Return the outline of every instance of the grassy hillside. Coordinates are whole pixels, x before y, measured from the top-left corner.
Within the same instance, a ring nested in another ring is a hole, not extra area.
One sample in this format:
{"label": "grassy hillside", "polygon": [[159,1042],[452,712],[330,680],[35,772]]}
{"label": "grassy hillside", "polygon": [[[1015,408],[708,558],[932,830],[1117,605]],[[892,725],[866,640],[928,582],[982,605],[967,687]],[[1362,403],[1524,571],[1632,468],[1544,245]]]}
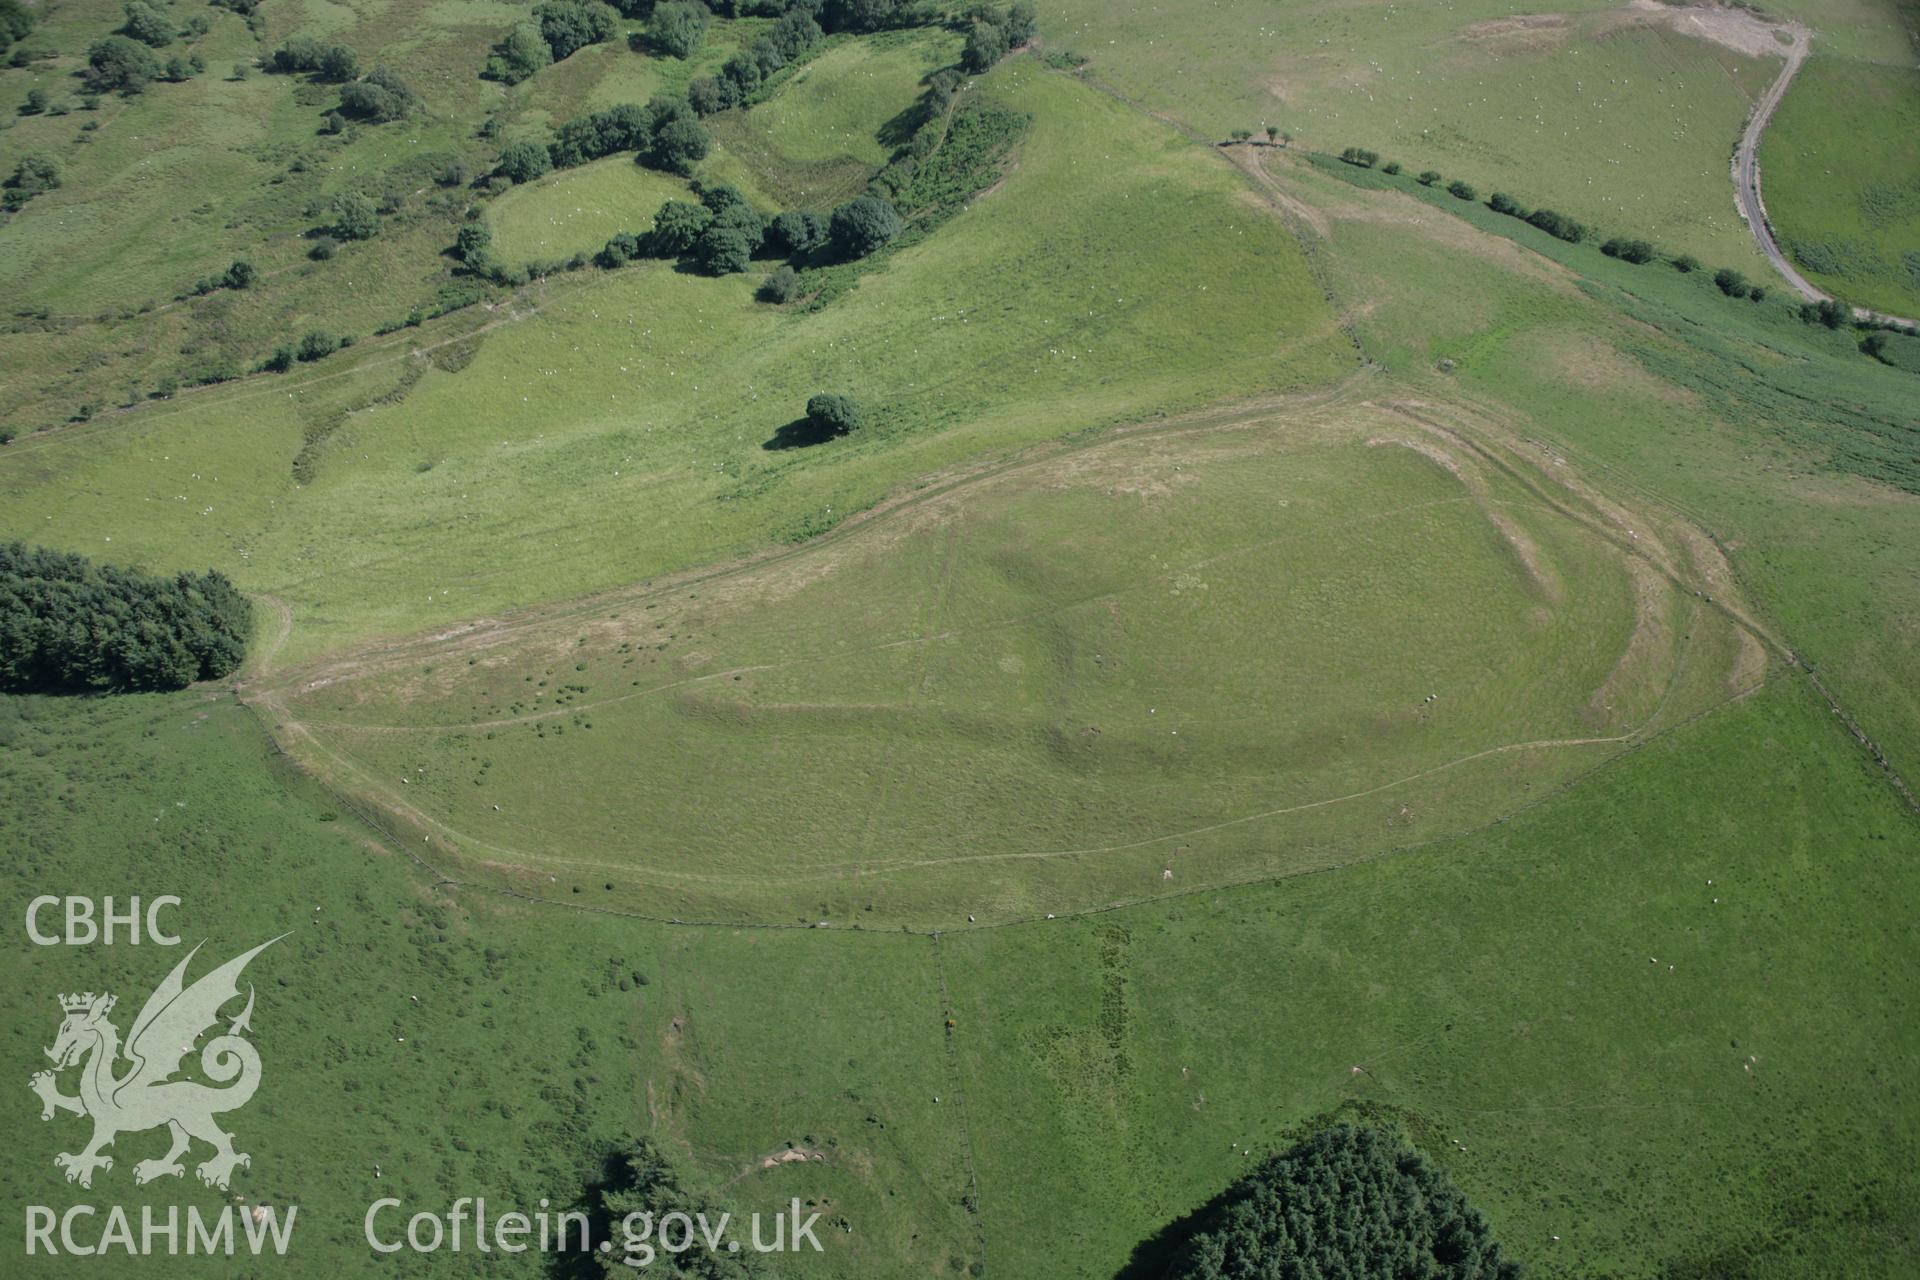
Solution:
{"label": "grassy hillside", "polygon": [[1624,510],[1509,443],[1390,401],[1144,434],[1056,453],[916,501],[781,560],[660,590],[604,596],[577,610],[277,673],[258,694],[277,737],[320,772],[484,878],[545,898],[583,894],[658,917],[830,920],[865,928],[1032,916],[1353,861],[1487,823],[1669,726],[1754,688],[1765,664],[1763,641],[1741,629],[1737,602],[1702,603],[1716,570],[1654,513]]}
{"label": "grassy hillside", "polygon": [[[0,457],[5,533],[158,566],[220,561],[245,588],[281,595],[299,618],[288,657],[643,579],[822,530],[908,480],[987,451],[1197,404],[1327,384],[1355,367],[1356,357],[1290,233],[1249,201],[1235,176],[1164,129],[1075,82],[1021,61],[995,73],[981,87],[1035,117],[1016,167],[1001,186],[924,241],[886,257],[845,296],[819,312],[786,313],[752,301],[753,278],[706,279],[656,264],[550,282],[503,312],[471,314],[367,343],[322,365],[182,397],[172,404],[14,443]],[[763,446],[821,389],[851,393],[873,405],[881,425],[865,439],[834,449],[771,451]]]}
{"label": "grassy hillside", "polygon": [[1910,66],[1881,66],[1833,58],[1815,58],[1803,69],[1766,134],[1761,154],[1767,210],[1785,249],[1811,281],[1858,304],[1899,315],[1920,316],[1920,71]]}
{"label": "grassy hillside", "polygon": [[[1761,304],[1726,298],[1700,271],[1686,276],[1662,264],[1634,267],[1425,187],[1335,163],[1323,175],[1288,164],[1281,185],[1323,209],[1342,291],[1376,300],[1359,322],[1363,342],[1394,374],[1445,398],[1467,395],[1485,413],[1502,415],[1601,475],[1691,513],[1695,525],[1711,533],[1794,650],[1816,668],[1909,777],[1920,768],[1920,646],[1912,621],[1920,612],[1920,582],[1909,569],[1920,555],[1920,440],[1911,417],[1915,377],[1862,356],[1857,335],[1800,323],[1796,304],[1777,291]],[[1343,195],[1355,180],[1382,194]]]}
{"label": "grassy hillside", "polygon": [[[289,1275],[363,1275],[367,1203],[573,1204],[624,1137],[655,1138],[696,1193],[736,1211],[819,1210],[824,1251],[779,1263],[793,1277],[1153,1277],[1186,1217],[1262,1156],[1333,1114],[1391,1125],[1446,1170],[1537,1277],[1905,1277],[1920,1272],[1915,926],[1920,824],[1900,780],[1920,777],[1920,383],[1770,295],[1727,297],[1712,270],[1761,271],[1727,190],[1726,152],[1778,58],[1687,36],[1658,11],[1590,0],[1542,17],[1505,2],[1042,6],[1043,45],[972,79],[962,96],[1028,121],[986,185],[869,258],[806,271],[807,298],[756,302],[762,268],[718,279],[663,260],[482,286],[442,252],[471,211],[510,265],[587,253],[692,188],[618,155],[500,193],[475,183],[505,143],[711,73],[769,23],[721,20],[686,62],[634,52],[620,32],[511,88],[478,78],[489,47],[527,9],[490,0],[289,0],[247,24],[211,9],[206,75],[83,112],[12,115],[0,152],[57,151],[66,179],[0,227],[0,414],[0,534],[157,572],[218,567],[256,597],[259,635],[235,686],[105,698],[0,698],[0,903],[18,922],[35,894],[179,894],[178,931],[219,959],[286,932],[253,968],[263,1088],[229,1123],[252,1158],[229,1190],[131,1180],[161,1136],[128,1134],[84,1193],[53,1165],[81,1129],[20,1097],[0,1121],[0,1185],[14,1204],[301,1205]],[[832,37],[761,103],[710,118],[718,143],[694,176],[737,185],[767,211],[852,195],[893,155],[929,71],[955,59],[962,35],[949,29]],[[114,990],[129,1015],[177,952],[18,946],[0,1000],[15,1069],[39,1070],[66,990]],[[411,121],[316,134],[338,89],[227,68],[297,31],[346,40],[414,82],[426,109]],[[1706,259],[1703,271],[1624,263],[1413,180],[1426,167]],[[0,113],[70,74],[118,4],[66,0],[29,39],[59,57],[0,73]],[[156,383],[326,327],[358,341],[325,360],[149,400]],[[1853,145],[1817,136],[1899,104],[1841,90],[1816,64],[1784,136],[1803,162]],[[1833,57],[1872,57],[1912,6],[1785,0]],[[385,198],[381,234],[323,261],[307,255],[325,204],[350,188]],[[1834,236],[1902,153],[1886,133],[1848,154]],[[823,390],[861,400],[868,425],[822,440],[800,417]],[[375,1259],[394,1276],[470,1276],[473,1253]],[[250,1259],[143,1261],[135,1275],[252,1276]],[[258,288],[174,297],[242,255],[264,272]],[[576,1274],[532,1255],[490,1254],[488,1275]],[[1311,154],[1353,144],[1402,162],[1399,176]],[[1267,123],[1298,135],[1292,148],[1211,145]],[[28,1275],[97,1274],[99,1260],[31,1259]]]}
{"label": "grassy hillside", "polygon": [[[1544,1276],[1657,1276],[1680,1264],[1768,1277],[1811,1274],[1827,1261],[1855,1276],[1911,1271],[1913,1120],[1894,1081],[1917,1052],[1903,1003],[1915,977],[1905,902],[1916,854],[1910,821],[1796,681],[1659,738],[1566,795],[1478,835],[1335,871],[1078,918],[947,934],[676,927],[513,903],[432,883],[272,758],[248,712],[195,694],[95,702],[0,701],[8,845],[7,895],[15,910],[50,880],[85,894],[156,882],[181,895],[180,931],[218,955],[294,930],[256,963],[263,1092],[231,1125],[254,1160],[233,1185],[243,1204],[302,1205],[288,1274],[323,1275],[364,1266],[359,1217],[381,1193],[436,1211],[478,1186],[497,1204],[567,1203],[605,1142],[635,1131],[661,1139],[695,1184],[745,1211],[804,1196],[826,1212],[825,1253],[800,1259],[795,1275],[907,1276],[985,1260],[989,1272],[1098,1277],[1310,1118],[1349,1105],[1403,1123],[1489,1213],[1497,1234]],[[138,998],[175,958],[146,947],[20,956],[5,1000],[17,1061],[34,1060],[58,1019],[50,994],[79,984]],[[45,1125],[29,1104],[10,1111],[6,1189],[17,1202],[67,1203],[50,1155],[75,1137],[72,1118]],[[197,1184],[135,1190],[118,1167],[97,1184],[122,1203],[214,1203]],[[400,1275],[470,1274],[471,1254],[397,1257]],[[141,1274],[246,1275],[249,1262],[143,1262]],[[541,1275],[534,1259],[495,1257],[501,1274]],[[39,1261],[31,1275],[79,1274],[70,1260]],[[155,1141],[125,1137],[123,1159]]]}
{"label": "grassy hillside", "polygon": [[1152,110],[1168,114],[1209,138],[1273,125],[1318,150],[1369,147],[1417,172],[1432,167],[1486,189],[1508,189],[1535,205],[1550,205],[1618,234],[1657,234],[1695,252],[1750,267],[1760,262],[1733,207],[1726,160],[1754,98],[1780,70],[1777,58],[1756,58],[1678,31],[1654,14],[1592,0],[1539,13],[1506,0],[1476,0],[1446,5],[1354,5],[1332,0],[1278,7],[1241,0],[1183,10],[1174,20],[1159,5],[1068,0],[1044,21],[1049,42],[1091,57],[1090,73]]}

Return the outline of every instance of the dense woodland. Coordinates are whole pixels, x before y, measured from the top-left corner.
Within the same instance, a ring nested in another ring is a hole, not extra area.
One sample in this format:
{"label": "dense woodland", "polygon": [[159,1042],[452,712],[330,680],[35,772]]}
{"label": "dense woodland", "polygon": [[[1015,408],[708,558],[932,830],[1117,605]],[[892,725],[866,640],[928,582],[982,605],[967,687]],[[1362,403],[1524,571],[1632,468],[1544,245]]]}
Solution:
{"label": "dense woodland", "polygon": [[1418,1152],[1373,1129],[1336,1124],[1273,1157],[1233,1187],[1206,1213],[1171,1274],[1182,1280],[1515,1280],[1525,1272],[1490,1239],[1486,1222],[1439,1169]]}
{"label": "dense woodland", "polygon": [[251,623],[251,604],[225,576],[216,571],[161,577],[94,563],[84,557],[14,543],[0,544],[0,689],[15,692],[167,690],[231,674],[241,663]]}

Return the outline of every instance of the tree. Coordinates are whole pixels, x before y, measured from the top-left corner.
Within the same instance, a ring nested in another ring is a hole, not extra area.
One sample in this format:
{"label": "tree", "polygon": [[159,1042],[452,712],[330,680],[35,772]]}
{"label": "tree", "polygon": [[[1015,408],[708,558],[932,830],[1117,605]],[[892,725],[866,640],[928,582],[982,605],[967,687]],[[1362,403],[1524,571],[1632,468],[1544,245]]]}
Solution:
{"label": "tree", "polygon": [[532,181],[548,172],[552,166],[548,147],[529,140],[521,140],[508,145],[502,152],[496,166],[497,171],[513,183],[518,184]]}
{"label": "tree", "polygon": [[1497,213],[1523,219],[1528,216],[1528,210],[1507,193],[1495,191],[1488,199],[1488,207]]}
{"label": "tree", "polygon": [[25,101],[19,109],[19,114],[39,114],[45,111],[50,101],[45,90],[37,87],[29,90]]}
{"label": "tree", "polygon": [[1006,24],[1007,38],[1012,49],[1028,45],[1037,35],[1037,16],[1035,7],[1031,0],[1016,0],[1009,10]]}
{"label": "tree", "polygon": [[702,233],[694,248],[694,257],[703,269],[714,275],[722,275],[745,272],[751,264],[753,245],[745,234],[737,228],[714,224]]}
{"label": "tree", "polygon": [[767,244],[775,251],[800,256],[809,254],[827,242],[827,221],[817,212],[796,210],[779,213],[770,221],[766,236]]}
{"label": "tree", "polygon": [[822,393],[811,397],[806,404],[806,419],[815,430],[824,435],[847,435],[865,425],[866,415],[862,406],[850,397],[838,394]]}
{"label": "tree", "polygon": [[701,76],[690,80],[687,92],[688,102],[697,114],[704,117],[730,109],[739,104],[740,91],[735,83],[712,76]]}
{"label": "tree", "polygon": [[419,104],[419,99],[405,81],[385,67],[376,66],[363,81],[343,85],[341,92],[340,111],[346,116],[375,123],[382,123],[401,119],[410,114]]}
{"label": "tree", "polygon": [[730,185],[718,184],[699,189],[701,202],[714,216],[712,225],[738,231],[750,241],[752,247],[757,250],[764,237],[764,221],[742,193]]}
{"label": "tree", "polygon": [[332,207],[334,219],[329,229],[336,238],[343,240],[364,240],[372,238],[379,230],[378,210],[373,201],[364,195],[354,192],[348,192],[336,198]]}
{"label": "tree", "polygon": [[641,236],[623,232],[611,237],[595,259],[598,265],[611,269],[619,267],[643,255],[644,246]]}
{"label": "tree", "polygon": [[962,50],[961,63],[971,74],[982,74],[1008,54],[1010,46],[1007,31],[1003,26],[993,23],[976,21],[970,29]]}
{"label": "tree", "polygon": [[346,117],[337,111],[331,111],[322,119],[321,133],[331,136],[336,136],[345,132],[347,127]]}
{"label": "tree", "polygon": [[454,247],[455,255],[465,262],[475,264],[485,257],[490,248],[491,242],[490,230],[484,222],[475,220],[464,223],[457,232]]}
{"label": "tree", "polygon": [[308,333],[301,338],[295,348],[295,357],[302,362],[312,362],[325,358],[339,349],[342,344],[334,335],[324,330],[315,330]]}
{"label": "tree", "polygon": [[632,1277],[651,1260],[676,1280],[748,1280],[765,1274],[758,1254],[745,1250],[695,1248],[683,1253],[632,1254],[622,1224],[636,1220],[666,1225],[676,1218],[686,1221],[725,1221],[728,1215],[721,1207],[702,1200],[684,1188],[662,1152],[647,1138],[625,1141],[604,1163],[605,1173],[583,1195],[590,1248],[580,1256],[594,1260],[578,1270],[613,1277]]}
{"label": "tree", "polygon": [[194,680],[225,677],[239,667],[251,629],[251,605],[227,578],[215,571],[158,576],[96,564],[79,555],[29,548],[18,542],[0,545],[0,690],[15,692],[179,689]]}
{"label": "tree", "polygon": [[339,112],[343,117],[375,123],[382,123],[402,118],[407,110],[405,102],[381,87],[363,82],[355,82],[343,85],[339,105]]}
{"label": "tree", "polygon": [[829,223],[829,240],[838,255],[848,259],[864,257],[888,243],[902,228],[902,223],[893,206],[886,200],[871,196],[862,196],[839,206],[832,212]]}
{"label": "tree", "polygon": [[249,288],[257,277],[256,269],[248,260],[234,260],[222,275],[222,282],[225,287],[236,290]]}
{"label": "tree", "polygon": [[126,94],[138,93],[161,75],[161,67],[146,45],[117,34],[94,41],[89,47],[86,83],[98,92],[116,90]]}
{"label": "tree", "polygon": [[1477,199],[1477,192],[1473,186],[1461,180],[1457,180],[1449,184],[1448,189],[1449,193],[1461,200],[1471,201]]}
{"label": "tree", "polygon": [[822,12],[823,25],[829,30],[861,32],[881,30],[898,24],[908,6],[903,0],[829,0]]}
{"label": "tree", "polygon": [[1742,297],[1746,294],[1748,286],[1744,276],[1738,271],[1723,268],[1717,271],[1712,279],[1722,293],[1730,297]]}
{"label": "tree", "polygon": [[125,21],[121,30],[127,36],[153,48],[164,47],[172,42],[176,33],[173,23],[158,10],[141,0],[130,0],[125,6]]}
{"label": "tree", "polygon": [[1701,269],[1702,264],[1694,255],[1684,253],[1672,258],[1672,265],[1679,273],[1690,274]]}
{"label": "tree", "polygon": [[1416,1151],[1370,1129],[1339,1125],[1327,1128],[1266,1161],[1208,1208],[1168,1274],[1179,1280],[1225,1280],[1229,1277],[1420,1277],[1424,1280],[1519,1280],[1524,1271],[1491,1238],[1485,1220],[1440,1171]]}
{"label": "tree", "polygon": [[60,162],[44,152],[28,152],[13,164],[13,172],[6,182],[6,191],[21,192],[22,200],[30,200],[42,192],[49,192],[60,185]]}
{"label": "tree", "polygon": [[690,251],[714,219],[712,212],[703,205],[673,200],[664,203],[656,215],[653,229],[649,237],[649,247],[656,256],[677,257]]}
{"label": "tree", "polygon": [[710,19],[708,8],[696,0],[668,0],[655,6],[644,37],[645,44],[658,54],[684,59],[691,56],[702,40]]}
{"label": "tree", "polygon": [[1417,179],[1420,184],[1431,187],[1436,185],[1442,180],[1443,176],[1440,172],[1431,169],[1422,172]]}
{"label": "tree", "polygon": [[582,47],[604,41],[612,35],[617,25],[616,15],[610,7],[595,0],[556,0],[535,6],[533,12],[543,38],[549,47],[553,61],[561,61]]}
{"label": "tree", "polygon": [[483,76],[511,85],[521,82],[552,62],[551,51],[537,24],[521,23],[513,27],[491,54]]}
{"label": "tree", "polygon": [[1539,209],[1526,216],[1526,222],[1560,239],[1572,243],[1579,243],[1587,237],[1589,230],[1585,225],[1565,215],[1551,209]]}
{"label": "tree", "polygon": [[569,121],[561,125],[548,149],[555,168],[569,167],[621,151],[643,149],[650,146],[656,125],[654,112],[636,104],[622,104],[613,108]]}
{"label": "tree", "polygon": [[1340,160],[1358,167],[1369,168],[1375,167],[1380,159],[1377,153],[1367,149],[1356,147],[1348,147],[1341,152]]}
{"label": "tree", "polygon": [[336,44],[322,50],[313,69],[320,79],[332,82],[345,82],[355,79],[360,72],[357,54],[349,47]]}
{"label": "tree", "polygon": [[1806,323],[1818,323],[1831,330],[1839,330],[1849,318],[1844,307],[1833,299],[1824,299],[1816,303],[1810,303],[1802,306],[1799,317]]}
{"label": "tree", "polygon": [[763,281],[756,294],[760,300],[775,304],[784,304],[793,300],[800,292],[799,277],[790,265],[783,264]]}
{"label": "tree", "polygon": [[1615,238],[1607,240],[1601,247],[1602,254],[1636,265],[1643,265],[1653,260],[1657,255],[1657,250],[1651,242],[1643,239]]}
{"label": "tree", "polygon": [[651,167],[689,177],[698,163],[708,154],[711,145],[708,133],[698,120],[691,117],[671,120],[658,130],[644,156]]}

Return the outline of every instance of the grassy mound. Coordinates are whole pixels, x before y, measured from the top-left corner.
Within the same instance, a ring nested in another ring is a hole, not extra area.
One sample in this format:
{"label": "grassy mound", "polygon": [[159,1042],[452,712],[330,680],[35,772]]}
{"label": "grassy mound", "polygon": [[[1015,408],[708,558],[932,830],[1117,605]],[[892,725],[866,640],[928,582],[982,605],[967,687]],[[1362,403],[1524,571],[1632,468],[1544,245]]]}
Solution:
{"label": "grassy mound", "polygon": [[514,887],[563,899],[583,892],[658,916],[830,917],[861,926],[1040,914],[1351,861],[1489,821],[1621,751],[1641,737],[1753,686],[1758,645],[1691,592],[1701,570],[1645,516],[1625,539],[1613,507],[1450,425],[1390,404],[1155,434],[1072,450],[916,501],[785,558],[677,587],[601,598],[582,608],[288,672],[266,696],[289,744],[339,784],[473,865],[512,866]]}

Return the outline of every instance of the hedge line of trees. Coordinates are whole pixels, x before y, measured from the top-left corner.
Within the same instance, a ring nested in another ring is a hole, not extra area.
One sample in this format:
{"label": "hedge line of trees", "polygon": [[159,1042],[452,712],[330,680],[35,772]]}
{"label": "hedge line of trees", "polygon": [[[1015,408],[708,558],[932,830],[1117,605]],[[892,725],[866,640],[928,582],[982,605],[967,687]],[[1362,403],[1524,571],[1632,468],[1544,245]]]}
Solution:
{"label": "hedge line of trees", "polygon": [[94,563],[83,556],[35,548],[16,542],[0,545],[0,687],[15,692],[178,689],[193,681],[227,676],[239,667],[251,627],[251,603],[218,571],[162,577]]}
{"label": "hedge line of trees", "polygon": [[[1495,191],[1485,202],[1493,212],[1520,219],[1568,243],[1582,243],[1594,235],[1592,228],[1567,215],[1548,209],[1529,210],[1509,193]],[[1642,238],[1612,237],[1600,244],[1602,254],[1635,265],[1646,265],[1664,257],[1652,242]],[[1728,297],[1762,302],[1770,295],[1766,286],[1750,282],[1738,271],[1723,269],[1714,273],[1714,284]],[[1348,148],[1339,155],[1343,161],[1366,169],[1378,166],[1378,154],[1361,148]],[[1686,253],[1666,259],[1674,269],[1686,275],[1704,269],[1698,259]],[[1473,201],[1479,197],[1473,185],[1457,179],[1446,186],[1449,193],[1462,200]],[[1420,172],[1416,180],[1423,185],[1436,188],[1445,178],[1438,170]],[[1803,308],[1803,318],[1824,323],[1824,318]],[[1384,166],[1385,172],[1398,174],[1401,168],[1395,163]]]}
{"label": "hedge line of trees", "polygon": [[1178,1280],[1244,1280],[1251,1277],[1420,1277],[1424,1280],[1519,1280],[1525,1271],[1491,1239],[1487,1223],[1443,1173],[1418,1152],[1372,1129],[1340,1124],[1324,1130],[1266,1161],[1205,1211],[1170,1274]]}
{"label": "hedge line of trees", "polygon": [[[803,210],[785,211],[768,219],[754,209],[742,193],[730,186],[694,184],[699,203],[671,199],[662,205],[647,233],[624,233],[614,236],[593,260],[601,266],[613,269],[640,258],[685,258],[715,276],[748,271],[755,256],[776,255],[802,262],[825,253],[842,260],[858,259],[877,250],[899,233],[903,224],[890,202],[864,195],[835,208],[829,216]],[[471,237],[484,253],[484,230],[476,230]],[[784,297],[768,300],[789,301],[795,283]],[[471,253],[474,246],[455,246]]]}
{"label": "hedge line of trees", "polygon": [[750,48],[732,54],[722,66],[719,75],[695,77],[688,85],[687,99],[701,117],[754,102],[772,76],[817,46],[825,34],[810,10],[794,7],[781,15],[770,30],[758,37]]}

